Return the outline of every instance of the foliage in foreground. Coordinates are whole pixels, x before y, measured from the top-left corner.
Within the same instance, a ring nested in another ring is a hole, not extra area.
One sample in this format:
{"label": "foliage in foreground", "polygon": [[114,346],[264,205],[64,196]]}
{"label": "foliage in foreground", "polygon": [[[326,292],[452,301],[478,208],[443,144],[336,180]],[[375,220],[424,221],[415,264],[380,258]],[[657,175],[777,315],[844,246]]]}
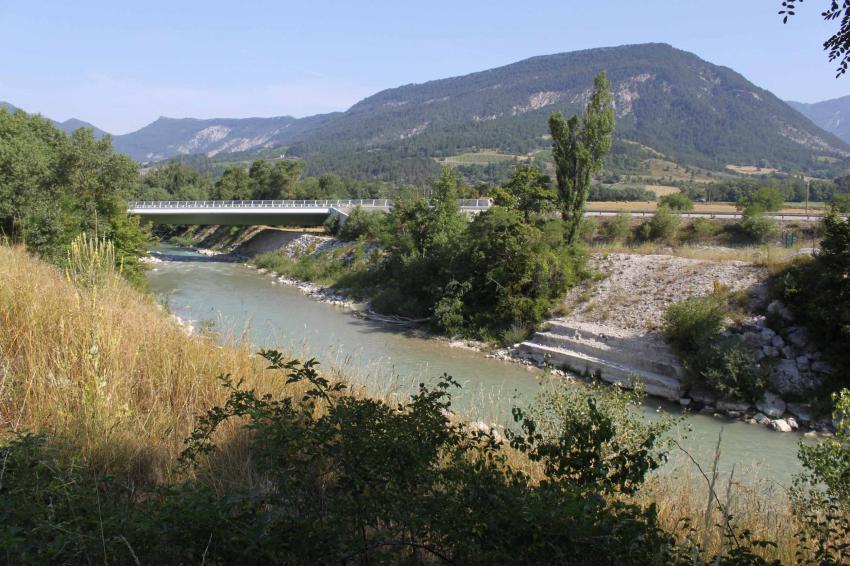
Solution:
{"label": "foliage in foreground", "polygon": [[[665,459],[664,444],[658,444],[669,423],[641,424],[629,414],[630,394],[567,387],[548,392],[530,414],[515,410],[519,431],[506,431],[507,442],[495,432],[467,426],[452,416],[449,390],[457,384],[446,375],[432,388],[423,385],[407,401],[396,404],[357,396],[317,374],[315,362],[288,361],[277,351],[262,352],[273,370],[283,371],[287,383],[307,385],[302,398],[264,396],[227,376],[220,378],[230,397],[201,416],[182,456],[187,466],[201,468],[219,455],[218,430],[240,422],[257,479],[252,485],[224,485],[222,494],[195,480],[150,492],[138,491],[116,478],[100,475],[80,462],[64,459],[44,437],[22,435],[1,449],[4,463],[3,505],[0,509],[0,552],[20,563],[266,563],[659,564],[768,564],[753,553],[753,542],[727,522],[724,548],[717,556],[688,539],[678,542],[659,527],[654,507],[637,505],[620,496],[634,492]],[[527,465],[519,466],[507,455],[517,451],[526,455]],[[543,477],[533,480],[528,465]]]}

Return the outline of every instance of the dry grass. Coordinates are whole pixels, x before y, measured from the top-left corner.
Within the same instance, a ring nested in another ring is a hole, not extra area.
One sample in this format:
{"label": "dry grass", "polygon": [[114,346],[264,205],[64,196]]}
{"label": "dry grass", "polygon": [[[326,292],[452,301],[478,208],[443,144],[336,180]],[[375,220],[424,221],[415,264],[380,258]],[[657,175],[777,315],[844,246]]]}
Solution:
{"label": "dry grass", "polygon": [[748,166],[731,164],[727,164],[726,168],[739,174],[748,175],[758,175],[775,173],[779,171],[778,169],[774,168],[766,167]]}
{"label": "dry grass", "polygon": [[91,288],[79,288],[55,268],[30,257],[21,248],[0,247],[0,432],[39,431],[72,441],[86,460],[99,469],[137,481],[165,481],[175,474],[175,460],[198,414],[225,399],[225,391],[215,377],[226,372],[262,390],[280,389],[280,382],[262,376],[262,366],[246,347],[235,344],[219,348],[210,337],[188,336],[151,298],[134,291],[118,278]]}
{"label": "dry grass", "polygon": [[645,242],[639,244],[607,243],[593,246],[589,249],[594,253],[620,253],[646,255],[663,255],[709,261],[740,261],[768,267],[772,271],[777,271],[788,265],[796,257],[797,249],[778,246],[745,246],[741,247],[697,246],[688,245],[672,246],[650,242]]}

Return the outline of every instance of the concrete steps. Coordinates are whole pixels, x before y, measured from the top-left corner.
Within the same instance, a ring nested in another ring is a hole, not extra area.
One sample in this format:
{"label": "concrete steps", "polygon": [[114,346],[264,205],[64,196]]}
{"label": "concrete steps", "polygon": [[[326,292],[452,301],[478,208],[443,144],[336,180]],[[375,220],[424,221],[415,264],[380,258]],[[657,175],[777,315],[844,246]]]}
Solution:
{"label": "concrete steps", "polygon": [[630,388],[633,381],[640,381],[648,394],[677,401],[685,391],[681,381],[684,376],[684,370],[676,357],[665,344],[646,336],[617,336],[596,325],[570,321],[550,321],[545,331],[536,333],[530,340],[521,344],[519,349],[537,362],[546,362],[557,368],[566,368],[579,372],[600,372],[603,380]]}

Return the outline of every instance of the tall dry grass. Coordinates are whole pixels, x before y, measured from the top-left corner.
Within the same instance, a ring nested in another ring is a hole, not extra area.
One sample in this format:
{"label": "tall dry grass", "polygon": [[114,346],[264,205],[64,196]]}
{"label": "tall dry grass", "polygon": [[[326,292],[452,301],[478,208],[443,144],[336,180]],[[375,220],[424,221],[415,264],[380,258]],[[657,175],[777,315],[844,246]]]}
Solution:
{"label": "tall dry grass", "polygon": [[127,286],[115,273],[92,274],[101,262],[90,255],[99,253],[95,243],[69,262],[74,267],[66,273],[31,257],[18,247],[0,247],[0,433],[43,432],[71,443],[87,461],[98,468],[137,481],[165,481],[174,475],[176,458],[198,414],[225,399],[225,392],[215,377],[226,372],[263,391],[281,390],[283,381],[263,372],[263,366],[247,347],[235,343],[220,347],[210,337],[190,336],[148,297]]}

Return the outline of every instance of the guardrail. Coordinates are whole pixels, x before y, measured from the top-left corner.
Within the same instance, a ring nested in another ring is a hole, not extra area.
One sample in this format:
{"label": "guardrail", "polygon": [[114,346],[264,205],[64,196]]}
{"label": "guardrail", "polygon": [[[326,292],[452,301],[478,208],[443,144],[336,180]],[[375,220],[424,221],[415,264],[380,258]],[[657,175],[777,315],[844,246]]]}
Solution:
{"label": "guardrail", "polygon": [[[390,208],[394,205],[391,199],[344,199],[342,200],[233,200],[227,201],[215,200],[193,201],[129,201],[128,209],[223,209],[246,208],[252,209],[261,208],[353,208],[359,206],[365,208]],[[462,199],[458,201],[460,208],[473,209],[486,209],[491,207],[490,199]]]}

